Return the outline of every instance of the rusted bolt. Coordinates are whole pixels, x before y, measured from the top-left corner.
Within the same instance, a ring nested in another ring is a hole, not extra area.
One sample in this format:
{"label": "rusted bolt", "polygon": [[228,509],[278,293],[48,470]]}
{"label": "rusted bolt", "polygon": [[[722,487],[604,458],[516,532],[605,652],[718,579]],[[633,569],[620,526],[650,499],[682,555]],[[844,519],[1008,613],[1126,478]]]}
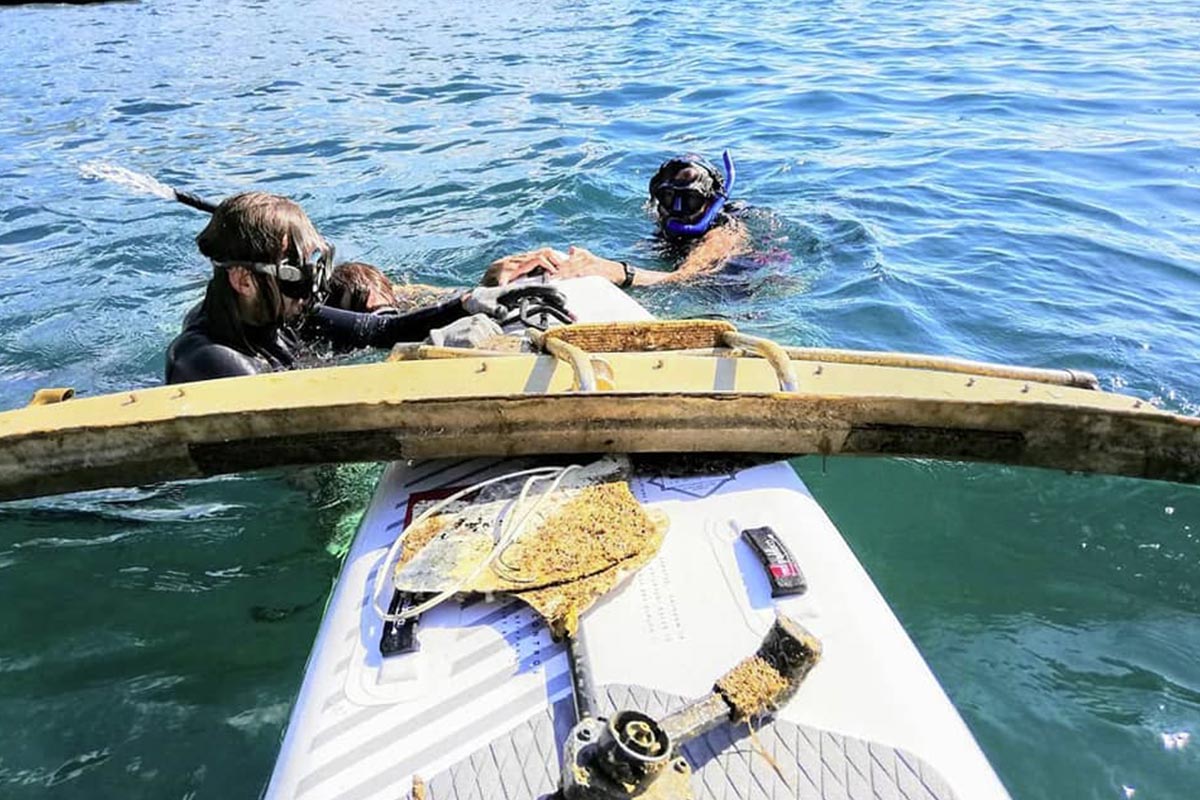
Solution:
{"label": "rusted bolt", "polygon": [[586,728],[581,728],[577,733],[577,738],[581,741],[586,742],[592,740],[592,732]]}
{"label": "rusted bolt", "polygon": [[477,368],[475,372],[482,373],[487,371],[487,362],[483,362]]}
{"label": "rusted bolt", "polygon": [[972,387],[975,383],[975,379],[976,378],[973,377],[969,378],[966,384],[967,387]]}
{"label": "rusted bolt", "polygon": [[682,757],[673,761],[673,768],[677,773],[684,774],[688,771],[688,767],[687,763]]}

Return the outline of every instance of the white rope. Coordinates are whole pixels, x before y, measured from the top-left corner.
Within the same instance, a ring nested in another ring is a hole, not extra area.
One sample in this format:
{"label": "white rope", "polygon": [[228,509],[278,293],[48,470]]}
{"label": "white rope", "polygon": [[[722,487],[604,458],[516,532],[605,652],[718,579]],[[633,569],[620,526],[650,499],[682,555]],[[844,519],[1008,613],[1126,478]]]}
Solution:
{"label": "white rope", "polygon": [[[558,487],[569,472],[581,466],[573,464],[565,467],[541,467],[509,473],[471,485],[440,501],[422,513],[400,533],[388,551],[376,576],[372,595],[374,609],[385,622],[403,622],[433,608],[458,593],[477,578],[512,542],[521,533],[526,522]],[[381,604],[382,589],[391,574],[401,548],[409,533],[451,503],[465,496],[494,484],[524,476],[529,476],[511,510],[504,518],[500,528],[500,534],[487,558],[469,575],[454,586],[415,606],[394,614],[387,611]],[[533,483],[553,476],[553,482],[518,519],[518,511],[525,502]]]}

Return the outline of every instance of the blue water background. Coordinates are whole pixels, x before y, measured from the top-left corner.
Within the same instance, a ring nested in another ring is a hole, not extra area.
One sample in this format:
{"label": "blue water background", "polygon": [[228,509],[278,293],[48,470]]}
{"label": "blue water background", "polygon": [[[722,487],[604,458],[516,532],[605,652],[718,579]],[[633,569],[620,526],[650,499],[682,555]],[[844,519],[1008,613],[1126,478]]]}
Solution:
{"label": "blue water background", "polygon": [[[89,395],[159,382],[164,348],[208,277],[192,241],[204,218],[183,207],[81,176],[87,163],[114,162],[214,198],[254,187],[295,196],[345,257],[368,259],[410,279],[448,285],[469,284],[495,256],[536,245],[574,243],[651,266],[644,187],[660,160],[681,150],[736,154],[740,197],[770,212],[758,230],[784,258],[737,281],[638,294],[659,314],[723,313],[745,329],[797,344],[919,351],[1095,371],[1104,385],[1189,413],[1200,403],[1200,10],[1188,2],[914,2],[571,3],[220,2],[150,0],[85,7],[0,7],[0,409],[21,406],[38,386],[73,386]],[[252,797],[266,780],[347,531],[346,514],[363,505],[370,472],[314,487],[278,473],[24,503],[0,511],[0,797]],[[994,467],[892,460],[800,459],[797,466],[879,584],[1016,798],[1190,798],[1200,795],[1200,494],[1194,488]]]}

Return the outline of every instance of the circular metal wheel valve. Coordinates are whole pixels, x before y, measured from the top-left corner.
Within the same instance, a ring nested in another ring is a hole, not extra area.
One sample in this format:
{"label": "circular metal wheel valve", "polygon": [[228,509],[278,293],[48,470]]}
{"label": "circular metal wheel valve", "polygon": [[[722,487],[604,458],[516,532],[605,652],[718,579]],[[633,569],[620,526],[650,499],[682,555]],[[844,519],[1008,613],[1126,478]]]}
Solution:
{"label": "circular metal wheel valve", "polygon": [[671,750],[671,741],[669,736],[652,717],[637,711],[627,710],[617,713],[609,722],[609,729],[614,745],[610,761],[612,766],[628,770],[635,774],[646,774],[658,771],[667,763]]}
{"label": "circular metal wheel valve", "polygon": [[656,739],[654,730],[649,723],[635,718],[626,723],[622,732],[622,739],[626,746],[644,756],[651,756],[658,755],[663,745]]}

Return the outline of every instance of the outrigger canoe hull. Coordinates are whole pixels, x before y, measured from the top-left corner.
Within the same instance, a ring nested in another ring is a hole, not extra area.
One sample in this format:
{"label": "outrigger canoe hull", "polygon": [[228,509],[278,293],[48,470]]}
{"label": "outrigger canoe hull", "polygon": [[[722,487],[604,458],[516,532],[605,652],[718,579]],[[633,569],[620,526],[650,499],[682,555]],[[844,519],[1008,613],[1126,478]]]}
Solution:
{"label": "outrigger canoe hull", "polygon": [[417,360],[307,370],[163,387],[28,407],[0,414],[0,500],[213,475],[282,465],[443,457],[544,455],[553,453],[740,452],[781,454],[878,455],[981,461],[1190,483],[1200,482],[1200,419],[1168,413],[1136,398],[1080,388],[949,371],[792,359],[798,391],[780,391],[777,372],[763,359],[671,353],[605,353],[616,390],[580,392],[571,366],[547,354]]}

